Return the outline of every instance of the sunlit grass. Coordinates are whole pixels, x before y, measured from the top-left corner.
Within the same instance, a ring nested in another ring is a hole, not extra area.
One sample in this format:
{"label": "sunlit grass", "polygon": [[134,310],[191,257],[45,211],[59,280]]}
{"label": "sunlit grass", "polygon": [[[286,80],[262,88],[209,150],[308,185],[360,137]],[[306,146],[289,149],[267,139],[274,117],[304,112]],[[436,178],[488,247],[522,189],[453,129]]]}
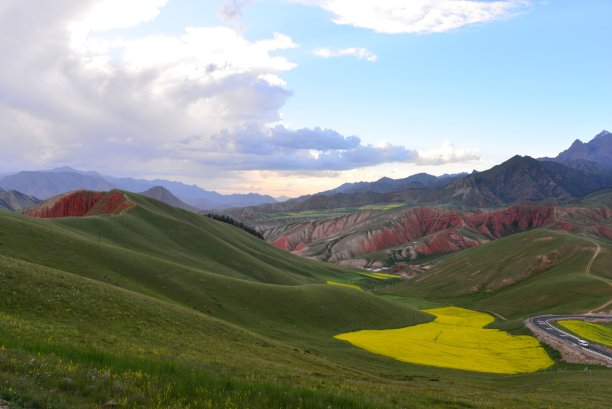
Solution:
{"label": "sunlit grass", "polygon": [[326,283],[326,284],[336,286],[340,286],[349,288],[360,291],[364,291],[359,286],[351,284],[337,282],[335,281],[329,281],[329,279]]}
{"label": "sunlit grass", "polygon": [[374,272],[372,273],[364,273],[366,276],[380,280],[396,279],[401,277],[400,276],[392,274],[382,273],[378,272]]}
{"label": "sunlit grass", "polygon": [[484,372],[512,374],[533,372],[547,368],[554,363],[541,346],[536,338],[529,336],[511,336],[504,331],[482,328],[495,320],[490,315],[456,307],[443,307],[425,311],[437,317],[433,322],[405,328],[388,330],[368,330],[339,334],[335,338],[347,341],[354,345],[374,353],[390,357],[405,362],[433,366]]}
{"label": "sunlit grass", "polygon": [[362,210],[366,210],[385,211],[394,209],[402,207],[406,207],[406,203],[382,203],[380,204],[374,204],[362,206],[357,209]]}

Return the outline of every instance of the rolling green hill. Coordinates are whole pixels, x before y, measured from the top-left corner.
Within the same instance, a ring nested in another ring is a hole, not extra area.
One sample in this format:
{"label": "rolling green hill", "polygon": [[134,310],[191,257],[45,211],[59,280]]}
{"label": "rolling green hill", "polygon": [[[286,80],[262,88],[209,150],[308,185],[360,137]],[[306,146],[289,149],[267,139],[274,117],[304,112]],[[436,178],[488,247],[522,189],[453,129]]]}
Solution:
{"label": "rolling green hill", "polygon": [[[355,284],[367,289],[376,280],[352,270],[296,257],[277,249],[235,227],[137,195],[125,194],[135,206],[119,215],[39,219],[0,210],[0,398],[15,408],[88,408],[111,407],[136,408],[308,408],[489,407],[501,404],[505,407],[556,406],[583,402],[585,386],[606,392],[609,386],[609,372],[599,368],[588,374],[571,365],[559,364],[570,372],[561,376],[554,370],[519,376],[491,375],[405,364],[364,351],[333,338],[335,334],[362,329],[398,328],[429,321],[432,316],[367,292],[324,284],[327,280]],[[606,395],[596,393],[589,396],[592,407],[605,407]],[[524,388],[538,386],[526,394]]]}
{"label": "rolling green hill", "polygon": [[[480,246],[444,257],[429,272],[411,280],[384,290],[387,294],[421,297],[496,312],[505,316],[519,318],[542,313],[587,312],[612,299],[612,277],[609,267],[612,263],[612,245],[607,242],[556,231],[538,229],[503,238]],[[587,274],[587,269],[597,250],[598,245],[601,249]]]}

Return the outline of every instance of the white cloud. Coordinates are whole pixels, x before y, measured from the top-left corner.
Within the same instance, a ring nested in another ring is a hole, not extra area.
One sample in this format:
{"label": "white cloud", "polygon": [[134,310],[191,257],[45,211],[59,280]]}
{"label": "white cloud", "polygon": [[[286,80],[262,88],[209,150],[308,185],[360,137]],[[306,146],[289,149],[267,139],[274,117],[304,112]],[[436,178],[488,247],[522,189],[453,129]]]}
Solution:
{"label": "white cloud", "polygon": [[297,2],[320,7],[331,12],[335,16],[333,20],[336,24],[346,25],[373,30],[377,32],[390,34],[411,33],[428,33],[443,32],[478,23],[484,23],[501,19],[523,10],[526,6],[530,4],[530,0],[503,0],[495,1],[473,0],[383,0],[293,0]]}
{"label": "white cloud", "polygon": [[440,165],[452,163],[461,163],[480,160],[480,154],[478,150],[474,149],[462,149],[458,148],[451,142],[447,140],[443,143],[441,147],[423,151],[418,151],[418,156],[415,162],[420,165]]}
{"label": "white cloud", "polygon": [[352,47],[336,50],[332,50],[327,48],[323,48],[315,50],[314,53],[317,56],[324,58],[338,57],[345,56],[351,56],[371,62],[377,62],[378,56],[372,52],[365,48],[358,48]]}
{"label": "white cloud", "polygon": [[[64,165],[131,176],[204,175],[209,179],[228,180],[235,172],[259,170],[287,170],[301,172],[355,169],[390,162],[414,163],[420,159],[418,153],[405,147],[386,144],[373,146],[362,143],[359,138],[317,128],[293,130],[265,125],[281,121],[280,111],[291,94],[282,76],[295,67],[294,63],[278,53],[297,46],[290,37],[280,33],[253,42],[229,27],[188,27],[179,35],[159,34],[126,39],[121,37],[121,29],[152,21],[162,11],[165,0],[130,0],[100,2],[95,0],[38,2],[36,12],[31,12],[31,3],[20,0],[1,0],[0,25],[11,36],[0,36],[0,54],[6,56],[0,67],[0,167],[10,170],[51,167]],[[368,57],[365,53],[355,49],[347,54]],[[123,12],[116,20],[110,17]],[[452,154],[443,160],[454,160]]]}
{"label": "white cloud", "polygon": [[168,36],[145,37],[138,40],[117,43],[116,48],[122,51],[126,68],[134,72],[163,69],[162,82],[171,81],[192,81],[198,83],[204,83],[221,80],[234,75],[253,73],[278,84],[280,81],[274,75],[294,68],[295,64],[282,57],[271,56],[271,52],[298,47],[287,35],[275,33],[272,39],[250,42],[235,31],[226,27],[187,27],[184,34],[178,37]]}
{"label": "white cloud", "polygon": [[121,29],[134,27],[142,23],[152,21],[160,14],[160,8],[166,4],[168,0],[101,0],[96,2],[89,1],[83,2],[84,7],[81,12],[75,15],[73,20],[68,23],[68,27],[71,37],[71,46],[75,49],[85,50],[89,46],[94,46],[106,48],[106,44],[101,44],[98,40],[97,44],[87,44],[89,34],[93,32],[103,32],[115,29]]}
{"label": "white cloud", "polygon": [[[279,111],[291,94],[281,77],[282,73],[294,68],[295,64],[275,52],[296,46],[288,36],[278,33],[258,41],[250,41],[228,27],[189,27],[179,36],[162,35],[126,40],[119,37],[116,30],[107,35],[98,31],[141,24],[155,17],[165,1],[114,1],[110,2],[58,0],[52,3],[42,2],[35,13],[30,12],[31,6],[20,0],[6,0],[0,10],[0,27],[14,35],[0,37],[0,53],[12,56],[0,65],[0,130],[0,142],[3,146],[0,157],[4,165],[21,160],[21,167],[61,164],[70,159],[75,166],[106,167],[111,156],[115,167],[151,162],[166,163],[160,145],[192,135],[209,136],[226,128],[253,123],[268,123],[280,120]],[[120,2],[128,16],[115,23],[107,18]],[[83,28],[75,39],[75,25]]]}

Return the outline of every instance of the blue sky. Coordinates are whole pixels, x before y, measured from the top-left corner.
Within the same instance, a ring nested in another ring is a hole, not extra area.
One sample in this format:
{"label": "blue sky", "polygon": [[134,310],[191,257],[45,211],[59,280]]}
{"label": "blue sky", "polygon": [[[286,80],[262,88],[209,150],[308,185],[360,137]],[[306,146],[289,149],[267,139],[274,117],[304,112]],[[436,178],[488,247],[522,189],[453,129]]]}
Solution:
{"label": "blue sky", "polygon": [[[282,31],[291,36],[301,47],[293,52],[299,67],[283,76],[295,94],[283,109],[286,121],[299,126],[318,125],[329,126],[345,134],[354,134],[373,142],[380,138],[425,150],[448,139],[462,146],[479,148],[499,161],[514,153],[537,155],[554,154],[577,138],[589,138],[612,121],[612,105],[610,95],[612,88],[612,38],[609,33],[609,18],[612,14],[612,2],[592,0],[582,1],[560,0],[547,3],[534,3],[521,14],[507,20],[463,28],[449,32],[424,35],[389,35],[333,24],[325,11],[307,8],[291,13],[292,6],[285,6],[288,17],[274,13],[275,3],[256,4],[245,10],[244,22],[248,35],[263,35],[270,31]],[[376,63],[340,58],[319,61],[306,53],[319,47],[342,48],[355,46],[364,47],[379,55]],[[261,19],[267,22],[265,28],[258,24]]]}
{"label": "blue sky", "polygon": [[130,0],[59,1],[54,7],[42,6],[34,13],[17,0],[10,0],[0,12],[0,24],[15,29],[17,41],[0,40],[0,52],[14,57],[11,65],[0,68],[0,137],[8,148],[0,156],[3,171],[46,168],[65,165],[122,176],[161,177],[194,183],[223,192],[257,191],[278,196],[311,193],[352,181],[405,176],[422,171],[437,174],[486,169],[516,154],[538,156],[555,155],[578,138],[587,141],[603,129],[612,128],[612,40],[609,34],[612,0],[558,1],[395,0],[350,2],[345,0]]}

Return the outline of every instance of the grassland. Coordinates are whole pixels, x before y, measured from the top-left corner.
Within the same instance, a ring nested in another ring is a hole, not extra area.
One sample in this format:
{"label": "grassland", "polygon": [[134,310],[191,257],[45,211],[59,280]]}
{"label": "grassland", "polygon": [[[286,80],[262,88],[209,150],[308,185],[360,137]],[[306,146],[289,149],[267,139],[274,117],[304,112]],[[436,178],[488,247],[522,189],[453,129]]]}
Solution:
{"label": "grassland", "polygon": [[557,322],[561,327],[568,330],[582,338],[611,347],[612,347],[612,329],[608,326],[602,325],[595,323],[578,320],[563,320]]}
{"label": "grassland", "polygon": [[233,227],[132,194],[128,195],[138,206],[120,216],[38,220],[0,211],[0,397],[16,408],[93,408],[118,406],[128,408],[431,408],[567,406],[605,407],[608,402],[604,392],[610,388],[609,370],[595,368],[589,375],[582,368],[557,362],[551,369],[525,375],[494,375],[403,363],[370,353],[333,338],[335,334],[366,329],[401,328],[430,321],[435,317],[415,309],[411,303],[338,286],[325,285],[326,281],[349,282],[365,287],[381,281],[355,271],[299,258],[276,249]]}
{"label": "grassland", "polygon": [[397,209],[406,207],[406,203],[382,203],[380,204],[374,204],[362,206],[358,208],[356,210],[363,211],[373,210],[378,211],[385,211]]}
{"label": "grassland", "polygon": [[288,212],[262,213],[254,216],[258,223],[266,224],[269,223],[277,224],[283,222],[291,222],[308,221],[333,217],[337,217],[361,211],[388,212],[386,211],[397,210],[406,207],[406,203],[381,203],[361,206],[347,207],[340,207],[329,209],[308,210]]}
{"label": "grassland", "polygon": [[405,328],[385,330],[365,330],[337,335],[337,339],[344,340],[368,351],[405,362],[448,368],[507,374],[534,372],[550,367],[553,363],[536,338],[529,336],[510,336],[502,331],[494,329],[483,329],[495,319],[490,315],[455,307],[444,307],[425,311],[437,317],[433,322]]}
{"label": "grassland", "polygon": [[612,263],[612,245],[608,242],[599,241],[602,250],[593,263],[590,272],[585,272],[596,250],[595,240],[566,233],[538,229],[500,239],[472,249],[466,250],[440,258],[429,272],[409,281],[382,290],[384,294],[412,297],[419,297],[485,311],[493,311],[507,318],[519,319],[536,314],[553,313],[586,312],[605,303],[612,298],[612,286],[607,284],[610,277],[609,267]]}

